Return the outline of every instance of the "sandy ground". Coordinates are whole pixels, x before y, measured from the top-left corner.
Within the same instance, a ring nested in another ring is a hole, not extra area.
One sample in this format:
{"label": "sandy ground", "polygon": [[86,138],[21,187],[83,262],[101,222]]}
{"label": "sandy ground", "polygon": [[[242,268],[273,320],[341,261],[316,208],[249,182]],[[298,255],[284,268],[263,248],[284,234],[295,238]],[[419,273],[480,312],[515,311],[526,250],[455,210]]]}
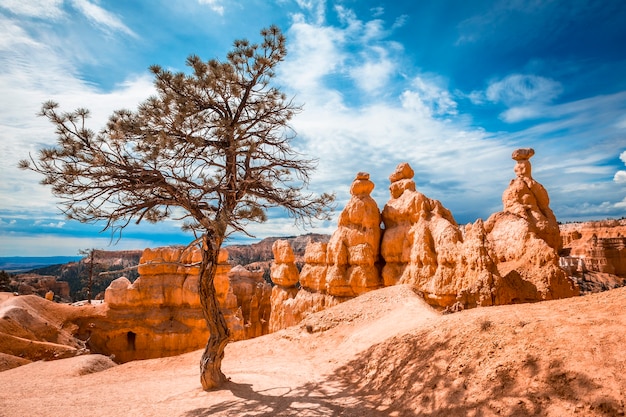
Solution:
{"label": "sandy ground", "polygon": [[198,364],[201,351],[173,357],[114,365],[108,358],[98,355],[88,355],[48,362],[36,362],[0,373],[0,416],[7,416],[255,416],[566,416],[624,416],[626,391],[626,288],[572,299],[530,304],[475,309],[444,316],[432,309],[407,287],[395,286],[372,292],[310,317],[300,325],[271,335],[229,344],[222,368],[231,381],[220,390],[205,392],[200,389]]}

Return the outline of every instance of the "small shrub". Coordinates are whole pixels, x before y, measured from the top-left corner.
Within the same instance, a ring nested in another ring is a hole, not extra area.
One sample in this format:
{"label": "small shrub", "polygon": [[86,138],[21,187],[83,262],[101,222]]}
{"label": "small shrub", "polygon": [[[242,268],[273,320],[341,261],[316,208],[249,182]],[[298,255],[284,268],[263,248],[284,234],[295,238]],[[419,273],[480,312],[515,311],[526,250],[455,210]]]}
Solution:
{"label": "small shrub", "polygon": [[489,330],[492,326],[492,322],[490,320],[486,319],[485,319],[480,323],[480,327],[481,331],[485,331]]}

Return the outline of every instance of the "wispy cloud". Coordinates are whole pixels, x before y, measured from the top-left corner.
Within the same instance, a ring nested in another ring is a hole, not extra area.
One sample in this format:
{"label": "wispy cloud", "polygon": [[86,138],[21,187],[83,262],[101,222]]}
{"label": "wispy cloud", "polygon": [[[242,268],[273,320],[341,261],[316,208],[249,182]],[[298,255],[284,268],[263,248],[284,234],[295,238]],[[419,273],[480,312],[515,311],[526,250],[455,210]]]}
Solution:
{"label": "wispy cloud", "polygon": [[487,99],[493,102],[501,102],[509,106],[533,102],[543,103],[552,101],[555,98],[562,92],[562,87],[559,82],[543,77],[535,75],[517,74],[512,74],[503,79],[492,82],[486,90],[485,94]]}
{"label": "wispy cloud", "polygon": [[509,108],[499,116],[506,122],[513,123],[545,116],[544,108],[562,93],[562,87],[559,82],[548,78],[531,74],[511,74],[502,79],[492,81],[484,91],[475,91],[469,94],[469,98],[476,104],[483,104],[487,101],[493,103],[500,103]]}
{"label": "wispy cloud", "polygon": [[64,0],[31,0],[27,1],[21,0],[4,0],[0,4],[0,8],[3,8],[17,15],[36,18],[57,19],[63,15],[62,6]]}
{"label": "wispy cloud", "polygon": [[199,4],[204,5],[208,5],[211,10],[220,15],[223,15],[225,10],[221,0],[198,0]]}
{"label": "wispy cloud", "polygon": [[120,20],[121,19],[103,8],[87,0],[72,0],[72,5],[94,24],[106,31],[121,32],[134,37],[138,36]]}
{"label": "wispy cloud", "polygon": [[[293,121],[302,141],[303,151],[320,159],[320,166],[313,182],[321,190],[331,187],[339,193],[340,205],[349,197],[347,190],[356,172],[369,171],[376,186],[374,196],[382,207],[388,199],[387,178],[399,162],[408,161],[417,172],[416,181],[419,187],[434,198],[444,199],[453,206],[458,206],[457,202],[483,198],[481,192],[486,192],[494,174],[483,169],[486,164],[503,173],[503,185],[512,174],[509,149],[498,138],[490,137],[483,130],[471,127],[464,118],[455,118],[457,112],[456,103],[441,78],[434,75],[416,74],[412,77],[381,77],[376,84],[378,90],[395,94],[386,94],[384,100],[365,101],[351,100],[334,87],[333,80],[345,73],[352,74],[364,63],[349,56],[352,49],[369,49],[385,39],[363,36],[367,29],[367,22],[358,22],[354,17],[346,21],[346,30],[302,21],[296,21],[289,31],[290,54],[282,69],[281,78],[305,105],[305,111]],[[389,60],[387,73],[399,74],[401,69],[399,60]],[[498,205],[499,197],[491,195],[490,208]],[[470,187],[466,185],[468,176],[474,180]],[[508,164],[511,174],[506,174]],[[398,85],[397,79],[404,80]]]}
{"label": "wispy cloud", "polygon": [[314,18],[314,23],[319,24],[324,24],[326,17],[326,0],[296,0],[297,5],[306,13]]}
{"label": "wispy cloud", "polygon": [[404,107],[411,108],[420,113],[427,116],[457,115],[457,104],[453,98],[451,93],[443,86],[439,77],[429,77],[426,75],[419,75],[414,78],[411,84],[412,89],[404,91],[401,98]]}
{"label": "wispy cloud", "polygon": [[119,107],[133,108],[153,91],[151,78],[146,74],[132,75],[110,91],[100,91],[98,87],[83,80],[77,68],[80,62],[59,54],[54,42],[45,42],[23,28],[19,20],[11,20],[0,15],[0,25],[11,29],[0,43],[0,59],[4,67],[0,74],[0,88],[3,98],[0,102],[0,151],[4,159],[2,175],[0,210],[14,207],[45,208],[50,212],[56,212],[50,190],[39,185],[40,178],[32,172],[21,171],[17,167],[18,161],[36,154],[43,144],[50,145],[55,139],[53,126],[44,119],[36,117],[43,102],[51,99],[59,102],[64,110],[72,110],[78,107],[88,107],[92,113],[91,126],[96,130],[103,126],[109,114]]}

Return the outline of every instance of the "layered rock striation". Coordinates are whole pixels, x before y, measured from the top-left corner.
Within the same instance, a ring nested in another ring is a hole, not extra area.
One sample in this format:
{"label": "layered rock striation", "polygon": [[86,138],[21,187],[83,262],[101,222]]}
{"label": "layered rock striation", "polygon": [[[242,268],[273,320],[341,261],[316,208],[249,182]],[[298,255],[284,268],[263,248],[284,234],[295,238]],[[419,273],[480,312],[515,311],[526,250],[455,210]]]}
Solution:
{"label": "layered rock striation", "polygon": [[279,273],[286,258],[282,253],[289,253],[291,249],[288,241],[279,241],[275,243],[275,262],[272,268],[271,278],[275,285],[272,296],[272,312],[270,330],[275,331],[298,323],[307,315],[324,309],[369,291],[382,287],[380,249],[381,233],[381,215],[376,202],[371,196],[374,186],[367,173],[359,172],[350,187],[351,197],[338,219],[338,228],[331,236],[328,243],[311,241],[306,248],[304,257],[305,261],[302,271],[289,281],[291,288],[284,288],[284,280]]}
{"label": "layered rock striation", "polygon": [[612,220],[564,224],[560,226],[561,234],[563,241],[563,249],[561,253],[560,265],[579,285],[584,293],[601,291],[626,285],[626,219]]}
{"label": "layered rock striation", "polygon": [[[95,352],[113,355],[118,362],[175,355],[201,348],[205,345],[209,335],[201,306],[198,290],[200,251],[171,247],[145,250],[140,261],[139,278],[133,283],[124,277],[116,279],[106,290],[104,302],[106,309],[104,316],[84,319],[80,325],[90,349]],[[269,331],[270,287],[262,278],[262,274],[240,269],[232,270],[227,261],[229,252],[222,250],[218,259],[219,263],[215,283],[217,297],[231,333],[232,340],[240,340],[262,335]]]}

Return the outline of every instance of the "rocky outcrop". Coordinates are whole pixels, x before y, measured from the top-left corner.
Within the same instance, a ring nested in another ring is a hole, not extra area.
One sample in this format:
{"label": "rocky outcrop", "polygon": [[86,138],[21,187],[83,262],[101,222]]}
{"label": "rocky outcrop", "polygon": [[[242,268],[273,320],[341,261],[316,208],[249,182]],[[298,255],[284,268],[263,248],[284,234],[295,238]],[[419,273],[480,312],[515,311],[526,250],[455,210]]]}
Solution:
{"label": "rocky outcrop", "polygon": [[515,172],[517,177],[510,182],[502,197],[503,211],[492,215],[485,223],[491,257],[497,266],[498,274],[495,291],[497,304],[508,304],[518,302],[528,302],[570,297],[579,294],[579,289],[572,280],[568,278],[559,265],[559,251],[562,245],[558,223],[549,205],[549,197],[544,187],[532,178],[530,159],[534,154],[533,149],[521,149],[514,152],[512,157],[516,161]]}
{"label": "rocky outcrop", "polygon": [[561,253],[560,265],[579,285],[583,293],[596,292],[614,288],[626,285],[626,219],[564,224],[560,226],[563,243],[563,249]]}
{"label": "rocky outcrop", "polygon": [[251,271],[241,266],[236,266],[228,273],[229,283],[233,294],[235,295],[237,308],[243,320],[243,339],[248,339],[260,336],[269,333],[269,325],[271,309],[271,286],[263,279],[263,270]]}
{"label": "rocky outcrop", "polygon": [[381,216],[377,204],[370,195],[374,187],[374,183],[369,180],[369,173],[358,173],[350,188],[351,197],[339,217],[337,230],[333,233],[327,246],[327,265],[325,283],[325,292],[331,295],[341,297],[353,297],[383,286],[380,276],[380,258]]}
{"label": "rocky outcrop", "polygon": [[52,292],[52,297],[58,301],[62,301],[66,302],[70,300],[70,288],[68,282],[57,280],[57,277],[44,275],[32,274],[22,274],[11,284],[16,288],[18,293],[24,295],[36,294],[42,297],[46,297],[48,293]]}
{"label": "rocky outcrop", "polygon": [[267,263],[269,268],[273,255],[272,247],[275,241],[280,240],[284,240],[288,241],[294,253],[296,260],[296,265],[303,264],[303,257],[308,243],[312,241],[317,242],[328,242],[330,235],[310,233],[299,236],[285,237],[270,237],[263,239],[259,242],[245,245],[230,245],[225,247],[229,254],[229,263],[234,266],[238,265],[263,264]]}
{"label": "rocky outcrop", "polygon": [[[144,250],[139,269],[140,277],[133,283],[123,277],[113,281],[106,291],[104,301],[107,308],[105,316],[84,321],[80,324],[92,351],[107,354],[113,354],[118,362],[175,355],[201,348],[205,345],[209,335],[200,303],[198,288],[200,253],[196,250],[186,250],[174,247]],[[269,311],[269,284],[265,283],[261,275],[238,269],[233,272],[227,261],[229,252],[222,250],[218,259],[218,270],[214,281],[218,300],[230,330],[232,340],[239,340],[260,335],[268,331]]]}
{"label": "rocky outcrop", "polygon": [[[305,254],[305,264],[299,277],[292,274],[287,281],[281,273],[294,258],[286,241],[274,253],[276,257],[271,279],[277,284],[272,295],[272,331],[298,323],[308,312],[322,309],[322,305],[333,304],[383,286],[407,284],[418,290],[431,305],[451,309],[528,302],[569,297],[579,294],[579,289],[560,267],[558,253],[562,245],[557,221],[549,206],[549,197],[543,186],[532,178],[530,159],[535,151],[531,149],[517,149],[512,155],[516,175],[502,195],[503,210],[490,216],[485,222],[479,220],[460,228],[451,213],[438,201],[427,197],[416,189],[413,170],[408,163],[400,163],[390,177],[390,199],[381,213],[370,194],[374,187],[367,173],[358,173],[351,187],[351,198],[339,217],[338,227],[327,244],[320,243],[310,244]],[[298,279],[302,290],[296,290]]]}
{"label": "rocky outcrop", "polygon": [[[272,288],[270,331],[274,332],[298,324],[308,315],[336,305],[346,299],[326,294],[326,276],[327,266],[326,262],[327,244],[323,242],[309,242],[304,257],[306,263],[298,276],[292,275],[299,280],[299,290],[295,284],[286,287],[280,284],[285,282],[280,275],[288,271],[293,271],[291,257],[291,249],[290,244],[287,240],[275,242],[275,259],[272,265],[272,281],[277,284]],[[293,283],[293,277],[288,281]]]}
{"label": "rocky outcrop", "polygon": [[423,292],[427,299],[436,304],[445,306],[455,302],[457,293],[462,289],[455,275],[463,239],[462,233],[452,215],[439,201],[430,199],[416,190],[416,186],[413,180],[414,172],[408,163],[401,163],[390,176],[390,199],[383,209],[382,214],[384,229],[381,250],[382,257],[385,263],[382,273],[382,277],[385,285],[408,284]]}
{"label": "rocky outcrop", "polygon": [[[276,284],[272,293],[272,312],[270,330],[275,331],[298,323],[309,314],[319,311],[366,292],[382,287],[382,281],[380,275],[380,262],[381,216],[377,205],[370,195],[375,186],[369,179],[369,174],[361,172],[357,174],[350,188],[351,197],[339,217],[337,230],[333,233],[328,242],[311,242],[307,245],[304,257],[305,263],[299,275],[291,275],[288,281],[283,278],[286,268],[294,262],[293,252],[288,241],[277,241],[274,245],[275,260],[272,266],[271,279]],[[296,264],[288,267],[293,271]]]}
{"label": "rocky outcrop", "polygon": [[[314,292],[297,288],[299,281],[299,273],[295,263],[295,256],[290,244],[287,240],[277,240],[273,245],[274,261],[271,268],[271,277],[274,284],[271,297],[271,314],[269,327],[271,333],[296,324],[309,314],[329,307],[338,303],[335,297],[319,292]],[[326,248],[326,243],[310,243],[308,248]],[[323,285],[324,280],[318,280],[318,285]],[[307,258],[311,258],[310,253]]]}
{"label": "rocky outcrop", "polygon": [[15,296],[11,293],[0,293],[0,371],[25,364],[32,361],[57,359],[71,357],[85,352],[85,343],[75,336],[77,326],[71,322],[73,317],[94,316],[95,306],[91,305],[85,308],[64,304],[52,302],[37,295],[23,295]]}
{"label": "rocky outcrop", "polygon": [[558,254],[561,245],[558,225],[549,205],[548,195],[544,188],[531,177],[530,157],[535,153],[532,149],[518,149],[511,155],[516,162],[515,171],[517,176],[503,193],[503,211],[493,215],[484,223],[479,220],[460,229],[451,214],[439,201],[430,199],[416,191],[412,169],[406,164],[400,164],[390,178],[390,200],[382,211],[385,228],[381,252],[385,262],[383,277],[385,284],[406,283],[421,291],[429,303],[442,307],[449,307],[458,301],[466,307],[525,302],[568,297],[578,294],[577,289],[559,267]]}

